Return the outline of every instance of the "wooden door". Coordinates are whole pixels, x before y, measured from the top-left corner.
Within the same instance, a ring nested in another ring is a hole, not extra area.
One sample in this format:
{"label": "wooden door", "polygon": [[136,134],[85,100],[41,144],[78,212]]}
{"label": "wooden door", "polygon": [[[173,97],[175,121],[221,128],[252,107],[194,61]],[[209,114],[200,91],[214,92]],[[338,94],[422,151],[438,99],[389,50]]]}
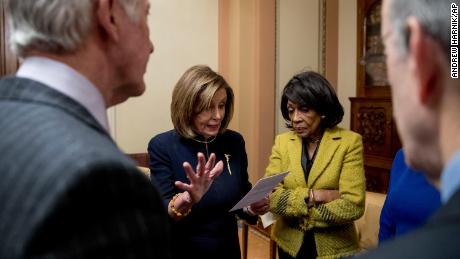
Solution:
{"label": "wooden door", "polygon": [[19,64],[18,65],[18,60],[16,56],[11,51],[8,45],[8,34],[9,32],[5,15],[5,4],[3,0],[1,0],[0,3],[0,76],[10,75],[14,73],[17,69]]}

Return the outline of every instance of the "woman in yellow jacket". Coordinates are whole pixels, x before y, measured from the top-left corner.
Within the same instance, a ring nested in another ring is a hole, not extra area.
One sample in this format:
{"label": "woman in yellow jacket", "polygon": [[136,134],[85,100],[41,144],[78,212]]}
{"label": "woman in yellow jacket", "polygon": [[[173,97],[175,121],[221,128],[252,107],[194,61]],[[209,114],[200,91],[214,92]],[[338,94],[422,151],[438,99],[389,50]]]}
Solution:
{"label": "woman in yellow jacket", "polygon": [[277,242],[279,258],[338,258],[352,255],[358,251],[358,237],[353,223],[364,213],[365,189],[365,180],[363,164],[363,149],[361,136],[354,132],[342,129],[336,126],[342,119],[344,112],[332,87],[324,77],[314,72],[303,72],[293,77],[284,88],[281,103],[281,111],[288,127],[291,131],[277,136],[266,172],[266,177],[285,171],[290,172],[276,188],[270,196],[270,211],[279,217],[272,229],[272,238]]}

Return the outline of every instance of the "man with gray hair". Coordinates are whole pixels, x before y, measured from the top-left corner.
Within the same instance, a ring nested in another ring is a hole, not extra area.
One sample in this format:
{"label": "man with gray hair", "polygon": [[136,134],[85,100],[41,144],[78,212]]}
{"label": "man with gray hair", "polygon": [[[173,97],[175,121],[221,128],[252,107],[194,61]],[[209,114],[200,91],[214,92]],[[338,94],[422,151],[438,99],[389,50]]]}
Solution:
{"label": "man with gray hair", "polygon": [[394,115],[406,155],[406,161],[410,166],[423,172],[434,185],[440,188],[443,206],[425,225],[416,231],[386,243],[376,250],[364,254],[363,258],[460,258],[460,249],[458,238],[460,231],[460,83],[457,78],[458,68],[458,0],[384,0],[382,11],[382,37],[385,47],[388,76],[391,85]]}
{"label": "man with gray hair", "polygon": [[149,0],[6,0],[12,49],[22,58],[22,63],[15,77],[3,78],[0,83],[0,258],[170,258],[170,235],[167,215],[159,194],[146,177],[136,169],[135,163],[118,149],[108,133],[106,108],[122,102],[133,96],[141,95],[145,91],[144,75],[148,59],[154,48],[150,39],[147,21],[150,5]]}

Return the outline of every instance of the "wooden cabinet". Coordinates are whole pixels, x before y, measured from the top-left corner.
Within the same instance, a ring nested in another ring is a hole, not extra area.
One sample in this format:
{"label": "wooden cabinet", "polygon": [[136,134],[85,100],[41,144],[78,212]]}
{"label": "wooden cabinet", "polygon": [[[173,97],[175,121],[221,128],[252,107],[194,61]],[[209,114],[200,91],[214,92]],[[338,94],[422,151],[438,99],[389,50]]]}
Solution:
{"label": "wooden cabinet", "polygon": [[351,98],[351,129],[361,134],[363,139],[364,149],[364,158],[366,178],[367,190],[382,193],[386,193],[389,181],[389,174],[394,156],[396,152],[401,146],[394,121],[392,117],[392,109],[391,98],[363,97]]}
{"label": "wooden cabinet", "polygon": [[8,36],[8,29],[6,24],[5,11],[5,5],[4,1],[0,1],[0,77],[6,75],[14,74],[18,67],[18,60],[16,56],[10,51],[7,38]]}
{"label": "wooden cabinet", "polygon": [[390,97],[390,89],[387,78],[386,68],[383,43],[380,36],[381,26],[381,12],[382,0],[358,0],[357,35],[357,95],[360,97],[374,97],[378,98],[385,97]]}
{"label": "wooden cabinet", "polygon": [[382,0],[358,0],[357,35],[357,97],[350,98],[351,104],[351,129],[361,134],[363,138],[364,150],[364,156],[367,190],[383,193],[386,193],[389,181],[389,174],[394,156],[396,152],[401,146],[392,113],[391,93],[387,78],[383,44],[380,36],[381,22],[380,16]]}

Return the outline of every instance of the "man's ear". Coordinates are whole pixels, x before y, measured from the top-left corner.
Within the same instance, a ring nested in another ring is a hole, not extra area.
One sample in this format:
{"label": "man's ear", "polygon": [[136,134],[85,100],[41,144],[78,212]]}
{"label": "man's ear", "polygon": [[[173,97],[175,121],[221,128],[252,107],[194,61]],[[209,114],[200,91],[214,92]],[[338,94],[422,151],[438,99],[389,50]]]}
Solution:
{"label": "man's ear", "polygon": [[115,18],[115,0],[98,0],[96,7],[96,16],[98,26],[104,33],[108,37],[114,40],[114,41],[118,41],[119,37],[118,29],[116,25]]}
{"label": "man's ear", "polygon": [[438,82],[440,76],[439,57],[436,55],[441,55],[443,54],[438,52],[440,50],[430,35],[427,34],[418,20],[414,17],[409,17],[406,24],[408,41],[409,72],[413,74],[413,79],[417,82],[413,82],[417,85],[417,94],[420,102],[426,104],[435,98],[440,89],[436,89],[442,86]]}

